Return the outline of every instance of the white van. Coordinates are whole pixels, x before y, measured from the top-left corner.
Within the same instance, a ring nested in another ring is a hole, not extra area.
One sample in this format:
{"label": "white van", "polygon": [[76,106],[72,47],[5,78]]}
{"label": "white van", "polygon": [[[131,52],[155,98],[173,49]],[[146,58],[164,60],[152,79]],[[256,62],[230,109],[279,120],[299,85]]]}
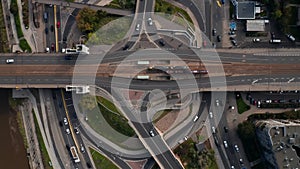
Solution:
{"label": "white van", "polygon": [[289,34],[285,35],[289,38],[288,39],[294,42],[295,40],[295,38],[291,35]]}
{"label": "white van", "polygon": [[196,122],[198,119],[199,118],[197,114],[196,116],[195,116],[193,121]]}
{"label": "white van", "polygon": [[7,64],[14,63],[14,59],[6,59],[6,62]]}
{"label": "white van", "polygon": [[274,39],[270,40],[270,43],[281,43],[281,40],[279,39]]}

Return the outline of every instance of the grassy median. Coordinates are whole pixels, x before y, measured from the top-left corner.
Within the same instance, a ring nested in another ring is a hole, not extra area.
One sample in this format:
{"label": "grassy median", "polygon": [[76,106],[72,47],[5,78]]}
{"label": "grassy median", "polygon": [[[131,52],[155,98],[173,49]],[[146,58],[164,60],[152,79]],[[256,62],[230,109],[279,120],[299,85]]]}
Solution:
{"label": "grassy median", "polygon": [[245,103],[241,97],[239,97],[239,99],[238,97],[236,101],[237,103],[237,107],[239,115],[240,114],[244,113],[244,112],[249,110],[250,108],[250,106]]}

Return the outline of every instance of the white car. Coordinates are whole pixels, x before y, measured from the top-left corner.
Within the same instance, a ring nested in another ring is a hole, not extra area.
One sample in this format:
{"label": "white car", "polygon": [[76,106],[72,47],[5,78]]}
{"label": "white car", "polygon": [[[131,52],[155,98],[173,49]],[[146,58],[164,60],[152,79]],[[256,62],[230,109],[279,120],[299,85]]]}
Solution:
{"label": "white car", "polygon": [[216,130],[214,126],[212,126],[212,132],[215,133],[216,133]]}
{"label": "white car", "polygon": [[196,115],[193,120],[193,122],[196,122],[198,119],[199,118],[198,115]]}
{"label": "white car", "polygon": [[148,18],[148,22],[149,26],[152,26],[153,24],[152,19],[150,18]]}
{"label": "white car", "polygon": [[240,152],[239,151],[238,145],[234,145],[234,147],[236,151],[236,152]]}
{"label": "white car", "polygon": [[215,101],[216,105],[216,106],[220,106],[220,101],[218,99]]}
{"label": "white car", "polygon": [[50,48],[48,47],[47,46],[45,50],[47,54],[48,53],[50,52]]}
{"label": "white car", "polygon": [[65,116],[64,120],[63,120],[65,125],[68,125],[68,121],[66,117]]}
{"label": "white car", "polygon": [[153,131],[154,130],[150,130],[150,132],[149,132],[151,137],[154,137],[155,135]]}
{"label": "white car", "polygon": [[67,135],[68,134],[70,134],[70,129],[68,127],[66,130]]}
{"label": "white car", "polygon": [[212,118],[213,118],[213,113],[211,112],[209,112],[209,117]]}
{"label": "white car", "polygon": [[227,141],[223,141],[225,149],[226,148],[228,148],[228,146]]}
{"label": "white car", "polygon": [[74,127],[74,130],[76,134],[79,134],[79,130],[78,127]]}
{"label": "white car", "polygon": [[80,146],[81,148],[80,149],[82,153],[85,153],[85,149],[83,145],[81,143]]}
{"label": "white car", "polygon": [[136,31],[139,31],[140,27],[140,24],[137,24],[136,27]]}
{"label": "white car", "polygon": [[185,136],[184,139],[185,141],[188,140],[188,136]]}
{"label": "white car", "polygon": [[14,63],[14,59],[6,59],[6,62],[7,64]]}
{"label": "white car", "polygon": [[252,40],[254,41],[252,42],[260,42],[260,39],[256,38]]}

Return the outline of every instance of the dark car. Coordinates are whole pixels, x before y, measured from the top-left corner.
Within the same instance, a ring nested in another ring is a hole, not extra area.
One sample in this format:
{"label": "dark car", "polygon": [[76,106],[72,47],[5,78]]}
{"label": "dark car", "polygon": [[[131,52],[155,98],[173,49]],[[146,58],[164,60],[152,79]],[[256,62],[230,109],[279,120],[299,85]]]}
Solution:
{"label": "dark car", "polygon": [[57,24],[57,28],[60,28],[60,22],[58,20]]}
{"label": "dark car", "polygon": [[51,45],[51,50],[54,51],[55,50],[55,46],[53,42]]}
{"label": "dark car", "polygon": [[159,39],[159,43],[161,46],[165,46],[165,41],[161,39],[160,41]]}
{"label": "dark car", "polygon": [[54,26],[52,24],[50,28],[51,32],[55,31],[54,30]]}
{"label": "dark car", "polygon": [[45,31],[45,33],[48,34],[48,28],[46,26]]}
{"label": "dark car", "polygon": [[222,38],[221,35],[218,35],[217,38],[218,42],[221,42]]}
{"label": "dark car", "polygon": [[215,27],[212,31],[212,35],[215,36],[217,32],[216,33],[216,29]]}
{"label": "dark car", "polygon": [[230,37],[229,39],[231,40],[235,40],[234,37]]}

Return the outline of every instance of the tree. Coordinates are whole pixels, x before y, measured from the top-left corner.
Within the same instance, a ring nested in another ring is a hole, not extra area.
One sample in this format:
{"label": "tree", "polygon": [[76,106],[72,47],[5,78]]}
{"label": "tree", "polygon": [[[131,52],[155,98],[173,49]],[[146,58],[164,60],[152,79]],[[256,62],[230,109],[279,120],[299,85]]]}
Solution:
{"label": "tree", "polygon": [[278,20],[282,17],[282,13],[281,10],[277,9],[279,10],[276,10],[273,14],[274,19]]}
{"label": "tree", "polygon": [[16,0],[12,0],[10,6],[10,12],[14,15],[18,15],[18,8],[17,1]]}

